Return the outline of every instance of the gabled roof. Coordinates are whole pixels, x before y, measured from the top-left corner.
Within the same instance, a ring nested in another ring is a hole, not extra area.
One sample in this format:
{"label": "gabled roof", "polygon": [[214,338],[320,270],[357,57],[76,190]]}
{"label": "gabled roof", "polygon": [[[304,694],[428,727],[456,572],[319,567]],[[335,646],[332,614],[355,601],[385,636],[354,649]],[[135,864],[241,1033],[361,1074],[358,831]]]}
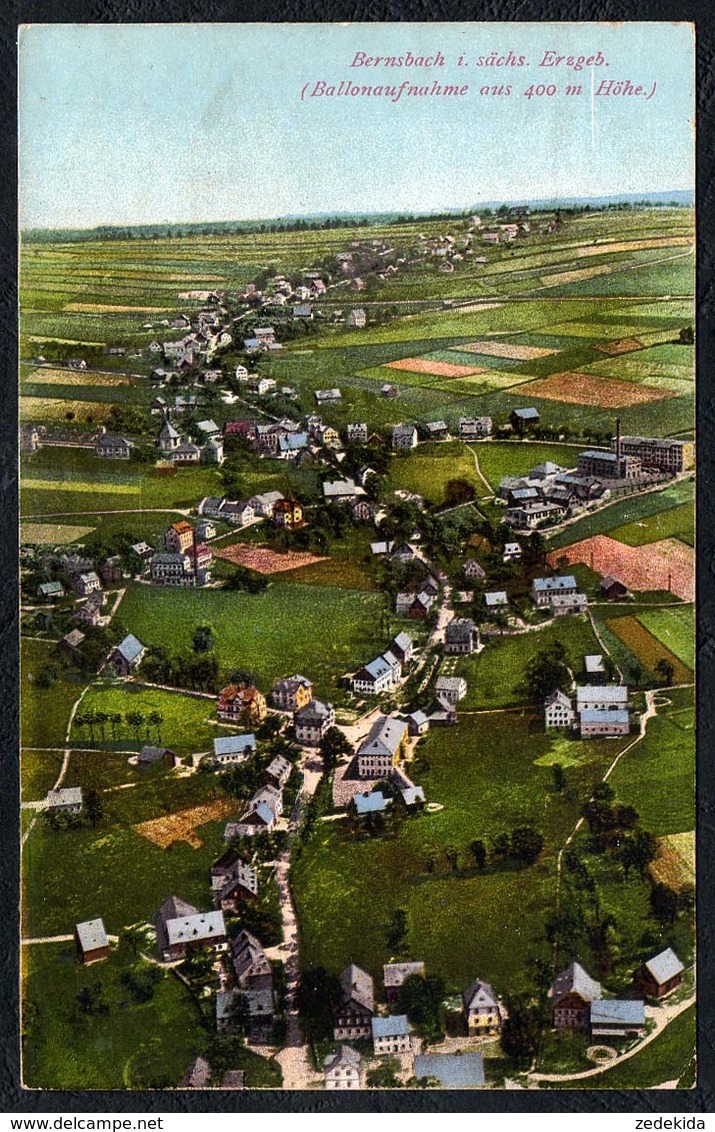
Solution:
{"label": "gabled roof", "polygon": [[279,778],[291,773],[292,765],[288,759],[281,755],[276,755],[272,760],[266,769],[266,773],[274,777]]}
{"label": "gabled roof", "polygon": [[331,703],[325,704],[318,700],[314,699],[293,714],[295,722],[303,723],[318,722],[322,724],[325,719],[329,718],[333,710]]}
{"label": "gabled roof", "polygon": [[570,588],[575,589],[577,584],[574,575],[566,575],[550,578],[533,578],[532,587],[535,592],[546,592],[544,593],[556,592]]}
{"label": "gabled roof", "polygon": [[396,645],[399,650],[403,652],[407,651],[412,647],[413,643],[412,639],[408,633],[403,630],[392,639],[391,646]]}
{"label": "gabled roof", "polygon": [[368,673],[370,677],[377,680],[388,674],[392,671],[391,666],[382,655],[364,666],[364,672]]}
{"label": "gabled roof", "polygon": [[407,724],[403,721],[390,716],[381,716],[372,727],[368,735],[361,745],[358,752],[359,755],[394,755],[407,729]]}
{"label": "gabled roof", "polygon": [[442,1088],[465,1088],[484,1087],[485,1080],[482,1055],[478,1053],[461,1053],[459,1054],[427,1054],[417,1055],[414,1060],[414,1075],[418,1078],[435,1078]]}
{"label": "gabled roof", "polygon": [[48,791],[45,801],[49,808],[70,805],[81,805],[83,796],[81,787],[70,787]]}
{"label": "gabled roof", "polygon": [[594,686],[586,685],[577,686],[577,704],[594,700],[598,702],[617,704],[627,704],[629,697],[628,686],[611,684],[612,685],[598,685]]}
{"label": "gabled roof", "polygon": [[178,1087],[189,1088],[203,1088],[207,1087],[211,1077],[211,1070],[207,1061],[201,1057],[197,1057],[188,1068]]}
{"label": "gabled roof", "polygon": [[449,642],[469,642],[477,629],[473,620],[466,618],[456,618],[447,624],[445,631],[445,639]]}
{"label": "gabled roof", "polygon": [[476,980],[463,992],[462,997],[466,1010],[480,1008],[497,1010],[499,1006],[498,1000],[492,986],[488,983],[480,980]]}
{"label": "gabled roof", "polygon": [[491,607],[502,605],[506,605],[508,602],[507,596],[505,591],[496,591],[487,593],[484,595],[486,606]]}
{"label": "gabled roof", "polygon": [[412,1031],[412,1027],[409,1022],[407,1015],[395,1015],[384,1017],[373,1017],[371,1021],[372,1033],[373,1040],[378,1038],[393,1037],[409,1035]]}
{"label": "gabled roof", "polygon": [[165,926],[169,946],[190,942],[215,939],[226,935],[226,929],[222,911],[212,911],[204,913],[197,913],[167,920]]}
{"label": "gabled roof", "polygon": [[350,964],[340,975],[340,981],[343,993],[343,1001],[346,1003],[352,1000],[356,1001],[372,1012],[374,1008],[374,985],[372,976],[354,964]]}
{"label": "gabled roof", "polygon": [[599,999],[591,1002],[590,1011],[590,1021],[592,1026],[606,1023],[645,1026],[645,1013],[644,1002],[639,1000]]}
{"label": "gabled roof", "polygon": [[255,735],[252,733],[238,735],[217,737],[213,740],[214,754],[219,755],[236,754],[244,752],[249,752],[255,749],[256,743]]}
{"label": "gabled roof", "polygon": [[130,664],[135,661],[144,650],[143,644],[132,634],[128,634],[120,644],[116,647],[116,651]]}
{"label": "gabled roof", "polygon": [[385,797],[380,790],[369,794],[356,794],[353,799],[355,804],[356,810],[359,816],[371,813],[384,812],[387,802]]}
{"label": "gabled roof", "polygon": [[422,961],[410,961],[406,962],[386,964],[383,967],[384,983],[385,987],[401,987],[407,979],[416,975],[423,977],[425,976],[425,963]]}
{"label": "gabled roof", "polygon": [[357,1050],[342,1044],[336,1052],[327,1056],[324,1063],[324,1072],[328,1073],[337,1068],[342,1066],[346,1066],[354,1069],[359,1072],[361,1068],[362,1060],[361,1056]]}
{"label": "gabled roof", "polygon": [[601,986],[597,981],[593,980],[579,963],[573,962],[562,972],[557,976],[552,985],[549,992],[554,1001],[554,1006],[569,993],[574,993],[578,995],[585,1001],[591,1001],[601,997]]}
{"label": "gabled roof", "polygon": [[78,941],[83,952],[86,952],[109,946],[109,941],[105,929],[102,918],[98,918],[77,924],[75,929]]}
{"label": "gabled roof", "polygon": [[557,703],[564,707],[573,708],[572,701],[564,692],[559,689],[555,689],[545,698],[544,705],[547,708]]}
{"label": "gabled roof", "polygon": [[627,710],[599,709],[585,709],[580,712],[580,724],[627,724],[629,721],[629,714]]}
{"label": "gabled roof", "polygon": [[659,984],[662,984],[681,973],[685,967],[676,954],[671,948],[667,948],[662,952],[646,962],[645,966],[648,971]]}

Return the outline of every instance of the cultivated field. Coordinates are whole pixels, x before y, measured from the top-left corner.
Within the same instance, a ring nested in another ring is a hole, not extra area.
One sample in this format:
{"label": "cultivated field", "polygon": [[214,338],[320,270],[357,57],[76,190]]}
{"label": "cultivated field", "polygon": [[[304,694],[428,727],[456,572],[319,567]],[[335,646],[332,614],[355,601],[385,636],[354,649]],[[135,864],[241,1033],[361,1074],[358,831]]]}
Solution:
{"label": "cultivated field", "polygon": [[[549,546],[555,548],[567,546],[593,535],[607,533],[613,538],[617,537],[616,532],[626,527],[626,536],[622,541],[635,545],[659,540],[661,528],[665,536],[672,534],[668,527],[672,521],[672,513],[683,507],[689,508],[691,517],[690,523],[684,520],[681,511],[675,521],[678,526],[692,527],[692,517],[694,513],[694,484],[692,480],[682,480],[659,491],[629,497],[583,517],[548,538]],[[632,536],[635,531],[643,537],[637,539]]]}
{"label": "cultivated field", "polygon": [[71,369],[46,368],[42,367],[25,374],[23,381],[36,385],[85,386],[104,386],[110,388],[136,385],[138,379],[129,374],[96,372],[91,370],[75,371]]}
{"label": "cultivated field", "polygon": [[695,667],[695,624],[694,609],[688,605],[682,607],[654,609],[639,614],[639,622],[656,637],[690,669]]}
{"label": "cultivated field", "polygon": [[644,546],[629,546],[607,536],[597,535],[549,554],[547,559],[552,566],[557,566],[561,559],[566,558],[569,563],[582,562],[589,564],[600,574],[614,576],[630,589],[637,591],[669,590],[683,601],[692,601],[694,596],[695,574],[695,561],[693,549],[674,539],[659,540]]}
{"label": "cultivated field", "polygon": [[602,377],[595,377],[586,373],[569,371],[552,375],[546,379],[530,382],[524,393],[534,397],[568,403],[598,406],[607,409],[630,407],[678,395],[674,392],[670,392],[642,384],[640,385],[629,384]]}
{"label": "cultivated field", "polygon": [[469,352],[522,361],[529,361],[537,358],[546,357],[556,354],[559,350],[542,347],[528,346],[513,342],[483,341],[478,341],[461,345],[458,349]]}
{"label": "cultivated field", "polygon": [[658,839],[658,848],[656,857],[649,867],[649,872],[656,883],[663,883],[673,890],[679,892],[695,884],[695,831],[666,835]]}
{"label": "cultivated field", "polygon": [[643,666],[652,673],[657,663],[662,660],[671,664],[673,668],[673,681],[678,684],[691,681],[693,673],[681,660],[642,624],[642,618],[627,617],[604,618],[608,628],[620,639]]}
{"label": "cultivated field", "polygon": [[234,564],[249,568],[261,574],[269,575],[311,565],[326,560],[313,554],[289,551],[281,553],[264,546],[238,543],[230,546],[214,547],[214,555]]}
{"label": "cultivated field", "polygon": [[386,363],[386,368],[410,372],[423,373],[437,376],[452,377],[463,377],[484,372],[484,370],[478,367],[465,366],[426,358],[404,358],[395,361]]}
{"label": "cultivated field", "polygon": [[58,545],[68,545],[78,540],[82,540],[92,533],[95,528],[91,526],[45,523],[25,521],[20,524],[20,543],[42,544],[51,546]]}
{"label": "cultivated field", "polygon": [[184,841],[195,849],[201,848],[203,842],[195,831],[208,823],[236,816],[240,807],[233,799],[225,798],[159,818],[140,823],[134,826],[137,833],[162,849],[166,849],[176,842]]}

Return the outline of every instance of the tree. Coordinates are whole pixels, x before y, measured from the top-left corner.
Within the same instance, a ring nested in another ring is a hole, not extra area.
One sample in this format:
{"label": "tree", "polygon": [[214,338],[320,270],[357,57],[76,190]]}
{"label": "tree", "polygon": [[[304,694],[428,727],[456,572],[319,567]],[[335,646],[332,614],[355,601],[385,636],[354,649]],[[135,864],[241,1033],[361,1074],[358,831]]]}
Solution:
{"label": "tree", "polygon": [[486,863],[487,853],[485,844],[482,840],[478,839],[472,841],[469,846],[469,851],[474,860],[477,867],[481,872],[484,868]]}
{"label": "tree", "polygon": [[520,1060],[531,1059],[538,1050],[541,1033],[541,1022],[538,1010],[532,1006],[523,998],[511,999],[507,1004],[508,1015],[503,1024],[501,1038],[501,1045],[505,1055]]}
{"label": "tree", "polygon": [[603,803],[610,803],[615,797],[615,790],[611,787],[609,783],[605,781],[598,782],[592,791],[592,797],[595,801]]}
{"label": "tree", "polygon": [[139,711],[131,711],[126,714],[126,720],[129,726],[133,729],[138,740],[140,739],[140,733],[145,721],[145,717],[143,713]]}
{"label": "tree", "polygon": [[495,836],[492,840],[491,857],[496,860],[503,860],[509,855],[510,845],[509,837],[507,833],[502,833]]}
{"label": "tree", "polygon": [[511,835],[510,854],[514,859],[522,861],[529,865],[533,864],[539,858],[545,841],[542,835],[531,827],[521,827],[514,830]]}
{"label": "tree", "polygon": [[94,828],[101,820],[103,816],[103,805],[100,796],[96,790],[91,789],[86,792],[84,799],[84,808],[87,819]]}
{"label": "tree", "polygon": [[445,984],[441,977],[431,975],[424,978],[418,975],[413,975],[408,978],[399,990],[399,1010],[406,1014],[420,1036],[428,1043],[436,1044],[443,1039],[445,1032],[445,1012],[444,1008]]}
{"label": "tree", "polygon": [[83,1013],[93,1015],[101,1015],[109,1013],[109,1007],[104,998],[104,993],[101,983],[98,981],[93,984],[84,986],[75,997]]}
{"label": "tree", "polygon": [[342,1000],[342,988],[337,978],[321,966],[307,970],[301,975],[296,994],[296,1003],[309,1041],[329,1040],[332,1036],[334,1014]]}
{"label": "tree", "polygon": [[559,642],[547,649],[541,650],[527,663],[522,684],[518,686],[518,691],[525,694],[531,703],[540,703],[553,691],[557,689],[565,691],[570,687],[571,677],[565,661],[565,650]]}
{"label": "tree", "polygon": [[148,716],[148,723],[154,728],[158,742],[161,742],[161,728],[164,722],[164,717],[160,710],[152,710]]}
{"label": "tree", "polygon": [[343,732],[335,726],[331,726],[326,732],[321,741],[319,747],[323,760],[324,769],[326,773],[334,769],[340,757],[344,755],[352,755],[353,749]]}
{"label": "tree", "polygon": [[193,635],[192,642],[192,647],[195,652],[200,653],[210,652],[213,647],[215,640],[213,631],[210,625],[202,625],[197,627]]}
{"label": "tree", "polygon": [[387,946],[392,954],[399,954],[405,949],[408,930],[408,920],[406,910],[399,908],[393,912],[392,916],[385,929]]}
{"label": "tree", "polygon": [[673,682],[675,670],[673,663],[665,657],[661,657],[655,664],[653,670],[660,683],[664,686],[670,686]]}
{"label": "tree", "polygon": [[473,484],[467,480],[462,478],[455,478],[447,481],[444,491],[445,504],[448,506],[456,506],[463,503],[470,502],[476,498],[476,491]]}
{"label": "tree", "polygon": [[647,867],[655,858],[657,853],[657,840],[653,834],[644,830],[638,829],[635,834],[635,841],[637,858],[636,863],[640,871],[641,878],[645,878]]}
{"label": "tree", "polygon": [[679,907],[678,893],[663,883],[658,883],[651,891],[650,900],[652,911],[657,920],[664,925],[670,925],[674,923],[678,915]]}
{"label": "tree", "polygon": [[163,979],[164,973],[155,966],[140,962],[127,969],[120,978],[120,983],[128,989],[135,1002],[142,1003],[149,1001],[153,998],[155,985]]}
{"label": "tree", "polygon": [[566,774],[562,765],[558,763],[552,765],[552,776],[555,790],[559,793],[562,792],[566,784]]}
{"label": "tree", "polygon": [[386,1058],[380,1065],[368,1071],[366,1078],[367,1088],[383,1088],[388,1089],[400,1087],[400,1082],[398,1074],[400,1067],[398,1061],[394,1058]]}

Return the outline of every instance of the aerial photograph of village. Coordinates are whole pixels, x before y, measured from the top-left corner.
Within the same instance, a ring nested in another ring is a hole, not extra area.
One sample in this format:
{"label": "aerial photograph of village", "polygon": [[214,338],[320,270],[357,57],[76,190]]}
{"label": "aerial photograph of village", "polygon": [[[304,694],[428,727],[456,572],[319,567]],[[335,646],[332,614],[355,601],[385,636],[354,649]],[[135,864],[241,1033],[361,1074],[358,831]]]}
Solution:
{"label": "aerial photograph of village", "polygon": [[[687,82],[667,86],[664,68],[692,68],[691,28],[638,24],[545,26],[408,25],[296,28],[277,75],[277,25],[28,28],[21,39],[20,294],[21,973],[23,1086],[49,1090],[693,1089],[695,1084],[694,221]],[[375,83],[429,80],[378,69],[386,44],[443,83],[472,61],[463,105],[422,93],[374,102]],[[597,50],[610,64],[610,77],[644,84],[639,108],[598,98]],[[374,94],[310,99],[314,79],[369,83]],[[541,74],[536,65],[548,46],[583,60]],[[506,49],[555,93],[527,94]],[[477,78],[476,56],[494,48],[508,62]],[[512,94],[479,99],[481,85],[509,80]],[[350,70],[358,50],[377,64]]]}

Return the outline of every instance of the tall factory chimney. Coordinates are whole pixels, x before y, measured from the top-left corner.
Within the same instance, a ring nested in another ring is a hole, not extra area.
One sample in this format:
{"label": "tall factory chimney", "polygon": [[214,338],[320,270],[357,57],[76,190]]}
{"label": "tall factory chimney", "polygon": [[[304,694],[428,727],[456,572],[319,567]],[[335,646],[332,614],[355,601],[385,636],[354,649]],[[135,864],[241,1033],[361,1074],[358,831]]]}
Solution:
{"label": "tall factory chimney", "polygon": [[618,468],[620,468],[621,452],[621,423],[620,418],[616,418],[616,446],[615,450]]}

